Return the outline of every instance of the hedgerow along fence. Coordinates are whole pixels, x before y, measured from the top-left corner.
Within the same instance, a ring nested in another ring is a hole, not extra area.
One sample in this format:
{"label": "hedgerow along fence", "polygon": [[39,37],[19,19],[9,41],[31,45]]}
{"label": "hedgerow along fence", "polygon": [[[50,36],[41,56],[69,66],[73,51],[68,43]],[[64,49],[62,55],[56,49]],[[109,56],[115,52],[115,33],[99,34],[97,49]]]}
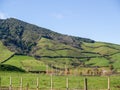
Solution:
{"label": "hedgerow along fence", "polygon": [[[50,76],[46,78],[38,77],[13,77],[9,76],[11,77],[6,77],[4,76],[0,77],[0,90],[120,90],[120,88],[111,88],[110,85],[110,77],[106,77],[106,81],[103,82],[106,82],[106,87],[102,88],[104,87],[97,87],[97,88],[93,85],[94,86],[89,86],[90,84],[88,86],[89,80],[89,78],[83,77],[79,80],[75,80],[70,78],[71,77],[63,77],[63,75],[61,79],[61,77],[59,78],[60,77],[56,78],[53,78],[55,77],[51,74]],[[96,82],[97,85],[97,83],[102,85],[103,84],[105,83],[100,83],[98,82],[100,81]]]}

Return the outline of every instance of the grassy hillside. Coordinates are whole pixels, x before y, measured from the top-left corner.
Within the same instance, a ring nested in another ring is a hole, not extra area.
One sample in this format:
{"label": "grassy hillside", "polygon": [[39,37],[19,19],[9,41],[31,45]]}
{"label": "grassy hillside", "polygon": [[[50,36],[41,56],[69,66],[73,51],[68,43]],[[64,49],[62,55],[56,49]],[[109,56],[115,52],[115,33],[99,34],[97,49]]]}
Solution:
{"label": "grassy hillside", "polygon": [[100,66],[104,67],[102,66],[106,67],[109,66],[109,60],[106,59],[102,57],[98,57],[100,58],[92,58],[88,61],[86,63],[87,65],[92,66],[99,66],[102,67]]}
{"label": "grassy hillside", "polygon": [[113,44],[109,43],[99,42],[95,42],[97,43],[83,43],[82,48],[83,46],[84,50],[89,51],[96,53],[98,53],[101,57],[96,58],[92,58],[88,61],[85,63],[91,66],[107,66],[112,65],[115,67],[113,68],[120,69],[120,63],[119,65],[120,59],[119,60],[120,54],[120,45]]}
{"label": "grassy hillside", "polygon": [[68,57],[66,56],[70,57],[68,56],[75,57],[80,56],[81,51],[78,49],[72,47],[68,45],[63,44],[49,39],[43,38],[41,38],[38,43],[36,48],[33,48],[35,49],[31,52],[35,54],[35,55],[46,56],[52,56],[50,57],[54,56],[52,57],[57,56],[62,56],[60,57],[64,56]]}
{"label": "grassy hillside", "polygon": [[1,62],[7,59],[13,55],[14,53],[15,52],[11,52],[8,48],[3,45],[1,41],[0,42],[0,62]]}
{"label": "grassy hillside", "polygon": [[120,46],[119,45],[106,43],[101,42],[97,42],[95,43],[83,43],[82,47],[86,50],[93,52],[98,53],[102,55],[108,55],[113,54],[119,52],[120,52]]}
{"label": "grassy hillside", "polygon": [[36,60],[32,57],[28,56],[16,55],[15,56],[11,58],[11,59],[4,63],[4,64],[8,64],[22,69],[28,71],[28,70],[31,71],[36,71],[39,70],[37,71],[42,70],[46,70],[46,65],[41,61]]}
{"label": "grassy hillside", "polygon": [[82,57],[86,57],[97,56],[101,56],[98,54],[93,52],[87,51],[81,49],[75,48],[71,46],[61,43],[60,43],[56,41],[44,38],[41,38],[37,44],[36,47],[37,45],[37,47],[33,49],[32,53],[34,53],[34,55],[40,55],[41,57],[44,56],[52,56],[50,57],[58,56],[60,58],[64,57],[66,58],[73,57],[71,58]]}
{"label": "grassy hillside", "polygon": [[26,70],[26,71],[31,70],[45,70],[47,65],[51,68],[57,68],[62,69],[66,66],[71,69],[82,68],[91,68],[98,67],[103,68],[101,67],[109,68],[110,65],[114,65],[114,69],[120,69],[120,63],[119,65],[120,59],[119,60],[120,54],[120,45],[112,44],[113,43],[97,42],[95,41],[90,39],[65,35],[55,32],[51,31],[51,30],[36,26],[14,18],[10,18],[8,19],[0,20],[0,61],[1,63],[9,65],[14,66],[18,68]]}
{"label": "grassy hillside", "polygon": [[42,70],[46,70],[46,65],[48,65],[50,69],[51,68],[55,68],[64,69],[66,64],[67,68],[75,69],[76,68],[90,67],[91,68],[98,67],[98,66],[102,68],[103,67],[108,67],[108,69],[110,65],[113,65],[115,69],[120,69],[120,65],[119,64],[120,60],[119,57],[120,55],[119,50],[119,46],[113,45],[112,47],[112,44],[104,43],[97,42],[93,44],[89,43],[84,43],[80,46],[84,49],[78,49],[62,43],[60,43],[56,41],[49,39],[45,38],[41,38],[38,42],[36,46],[36,47],[33,48],[32,55],[35,56],[36,59],[32,58],[34,57],[20,55],[16,55],[10,59],[6,62],[4,63],[7,64],[12,65],[25,70],[27,71],[29,70],[33,70],[37,71]]}
{"label": "grassy hillside", "polygon": [[5,71],[9,72],[7,71],[20,72],[24,72],[26,71],[16,66],[14,66],[7,64],[0,64],[0,72],[3,71],[7,72]]}
{"label": "grassy hillside", "polygon": [[120,71],[120,53],[116,53],[116,54],[110,56],[110,57],[115,68],[119,69]]}

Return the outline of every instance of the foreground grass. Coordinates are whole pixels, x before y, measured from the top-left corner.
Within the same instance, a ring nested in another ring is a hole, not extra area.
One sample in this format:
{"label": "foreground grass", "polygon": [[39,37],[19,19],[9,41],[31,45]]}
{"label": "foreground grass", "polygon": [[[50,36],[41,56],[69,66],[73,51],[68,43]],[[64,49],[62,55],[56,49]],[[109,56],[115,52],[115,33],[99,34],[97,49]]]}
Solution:
{"label": "foreground grass", "polygon": [[[29,85],[29,88],[36,88],[37,86],[36,87],[37,81],[37,77],[39,80],[39,88],[46,88],[46,89],[51,87],[51,77],[50,75],[40,74],[23,73],[13,72],[15,73],[11,72],[13,73],[9,72],[0,72],[1,82],[1,86],[9,86],[10,84],[10,75],[12,79],[12,86],[15,87],[19,87],[20,85],[20,81],[22,76],[23,82],[23,87],[27,87],[25,86]],[[53,88],[66,88],[66,78],[70,79],[69,80],[69,88],[82,88],[80,89],[84,88],[84,76],[53,76],[52,78],[53,84]],[[88,88],[91,89],[97,90],[98,89],[107,89],[107,77],[100,77],[97,76],[93,77],[87,77],[88,81]],[[118,76],[111,76],[110,79],[110,84],[111,90],[118,90],[120,89],[116,87],[120,86],[120,77]]]}

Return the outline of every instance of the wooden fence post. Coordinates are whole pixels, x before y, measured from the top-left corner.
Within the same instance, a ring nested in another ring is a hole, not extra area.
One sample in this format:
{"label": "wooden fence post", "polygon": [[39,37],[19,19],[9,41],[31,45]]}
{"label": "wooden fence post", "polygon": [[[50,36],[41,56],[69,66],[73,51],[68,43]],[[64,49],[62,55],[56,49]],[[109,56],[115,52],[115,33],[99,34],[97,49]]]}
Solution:
{"label": "wooden fence post", "polygon": [[37,90],[39,90],[39,80],[37,76]]}
{"label": "wooden fence post", "polygon": [[20,79],[20,90],[22,90],[22,76]]}
{"label": "wooden fence post", "polygon": [[9,90],[12,90],[12,79],[10,75],[10,85]]}
{"label": "wooden fence post", "polygon": [[108,77],[108,90],[110,90],[110,77]]}
{"label": "wooden fence post", "polygon": [[1,76],[0,78],[0,90],[1,90]]}
{"label": "wooden fence post", "polygon": [[26,90],[29,90],[29,83],[27,83]]}
{"label": "wooden fence post", "polygon": [[66,79],[66,90],[70,89],[69,88],[69,81],[67,77]]}
{"label": "wooden fence post", "polygon": [[55,70],[55,75],[58,75],[57,64]]}
{"label": "wooden fence post", "polygon": [[84,90],[88,90],[87,85],[87,78],[84,78]]}
{"label": "wooden fence post", "polygon": [[64,75],[67,75],[67,66],[65,65]]}
{"label": "wooden fence post", "polygon": [[53,85],[52,74],[51,75],[51,90],[53,89]]}
{"label": "wooden fence post", "polygon": [[46,65],[46,74],[48,74],[48,65]]}

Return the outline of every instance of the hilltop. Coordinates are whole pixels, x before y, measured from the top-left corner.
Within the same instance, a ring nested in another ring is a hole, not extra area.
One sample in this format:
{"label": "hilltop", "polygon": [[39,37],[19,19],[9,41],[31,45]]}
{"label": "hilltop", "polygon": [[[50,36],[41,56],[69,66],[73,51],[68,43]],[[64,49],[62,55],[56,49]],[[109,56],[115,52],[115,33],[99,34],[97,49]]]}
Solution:
{"label": "hilltop", "polygon": [[57,68],[61,70],[63,69],[65,65],[69,68],[73,69],[78,68],[93,68],[97,67],[102,68],[110,68],[111,65],[114,69],[120,70],[120,45],[110,43],[100,42],[86,38],[72,36],[66,35],[61,34],[42,27],[39,27],[35,25],[27,23],[23,21],[14,18],[10,18],[8,19],[1,19],[0,22],[0,60],[1,64],[12,66],[14,66],[21,69],[26,71],[39,70],[45,70],[47,65],[51,68]]}
{"label": "hilltop", "polygon": [[94,41],[89,39],[77,37],[70,36],[66,35],[62,35],[62,34],[51,31],[51,30],[36,26],[37,25],[33,25],[14,18],[8,18],[10,19],[0,20],[0,38],[3,43],[8,47],[9,47],[10,50],[14,52],[23,54],[27,53],[26,54],[30,53],[31,50],[34,45],[35,47],[37,43],[41,38],[45,38],[49,39],[62,43],[73,46],[74,47],[81,48],[80,45],[81,42],[94,42]]}

